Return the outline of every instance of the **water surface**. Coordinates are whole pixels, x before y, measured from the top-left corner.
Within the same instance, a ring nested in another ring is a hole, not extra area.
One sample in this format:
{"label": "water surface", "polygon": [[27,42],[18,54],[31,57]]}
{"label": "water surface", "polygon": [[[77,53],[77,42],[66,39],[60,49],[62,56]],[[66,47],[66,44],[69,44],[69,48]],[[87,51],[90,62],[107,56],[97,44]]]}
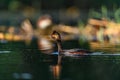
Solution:
{"label": "water surface", "polygon": [[[120,80],[120,75],[119,77],[120,71],[120,56],[118,55],[113,55],[115,56],[109,55],[102,55],[86,56],[78,58],[72,57],[63,57],[60,65],[57,65],[57,55],[52,55],[52,56],[45,54],[41,53],[38,49],[36,42],[32,42],[32,44],[28,46],[26,46],[24,42],[9,42],[7,43],[1,43],[0,45],[1,49],[0,50],[2,51],[0,54],[0,80],[13,80],[20,79],[24,80],[28,79],[35,80]],[[69,42],[63,44],[65,45],[64,47],[68,49],[71,44]],[[79,47],[79,46],[76,42],[75,44],[73,43],[73,47]],[[111,54],[111,52],[108,52],[108,51],[103,54]],[[114,53],[115,53],[119,54],[118,50],[117,52],[114,51]],[[118,48],[119,50],[119,47],[116,47],[116,49]],[[102,53],[104,51],[103,49]],[[110,50],[112,49],[111,47]],[[72,41],[74,42],[76,41]]]}

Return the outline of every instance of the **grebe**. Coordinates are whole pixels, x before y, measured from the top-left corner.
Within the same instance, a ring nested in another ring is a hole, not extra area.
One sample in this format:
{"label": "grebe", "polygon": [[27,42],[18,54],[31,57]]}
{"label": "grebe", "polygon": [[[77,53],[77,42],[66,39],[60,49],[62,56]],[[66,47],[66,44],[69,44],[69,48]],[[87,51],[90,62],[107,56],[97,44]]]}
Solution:
{"label": "grebe", "polygon": [[52,32],[51,37],[56,41],[58,48],[58,54],[59,56],[63,55],[64,56],[77,56],[88,55],[89,53],[93,53],[87,50],[81,49],[74,49],[64,50],[62,49],[61,36],[57,31],[53,31],[53,34]]}

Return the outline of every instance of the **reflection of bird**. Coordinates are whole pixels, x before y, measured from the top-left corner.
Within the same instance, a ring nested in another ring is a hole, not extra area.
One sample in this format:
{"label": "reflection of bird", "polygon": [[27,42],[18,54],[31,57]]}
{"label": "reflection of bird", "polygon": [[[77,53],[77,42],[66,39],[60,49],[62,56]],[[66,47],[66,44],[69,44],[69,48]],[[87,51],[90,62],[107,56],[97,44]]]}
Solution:
{"label": "reflection of bird", "polygon": [[61,65],[50,65],[50,71],[52,72],[54,79],[55,80],[59,80],[61,72],[61,67],[62,69]]}
{"label": "reflection of bird", "polygon": [[82,49],[72,49],[66,50],[62,50],[61,40],[61,36],[60,35],[57,31],[53,31],[53,34],[52,32],[51,37],[57,42],[58,50],[58,55],[72,56],[75,56],[86,55],[92,52],[90,52],[90,51]]}

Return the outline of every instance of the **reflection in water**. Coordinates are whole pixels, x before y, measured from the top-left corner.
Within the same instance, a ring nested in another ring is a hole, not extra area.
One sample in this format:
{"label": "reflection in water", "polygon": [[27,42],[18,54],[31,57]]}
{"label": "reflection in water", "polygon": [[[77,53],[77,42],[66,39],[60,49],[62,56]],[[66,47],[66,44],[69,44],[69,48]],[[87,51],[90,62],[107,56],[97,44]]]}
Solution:
{"label": "reflection in water", "polygon": [[61,65],[62,60],[62,56],[57,54],[56,58],[57,56],[57,60],[54,62],[57,62],[57,64],[53,65],[48,66],[50,67],[50,70],[54,79],[55,80],[60,80],[61,68],[62,68]]}
{"label": "reflection in water", "polygon": [[62,55],[58,55],[58,57],[57,64],[60,65],[62,60]]}
{"label": "reflection in water", "polygon": [[61,67],[61,65],[50,65],[50,70],[55,80],[60,80]]}
{"label": "reflection in water", "polygon": [[13,73],[13,77],[16,79],[25,79],[23,80],[30,79],[28,80],[32,79],[32,75],[29,73],[20,73],[22,74],[18,73]]}
{"label": "reflection in water", "polygon": [[[118,54],[110,55],[110,53],[104,54],[93,54],[91,55],[78,58],[79,57],[67,57],[65,56],[60,58],[60,63],[57,63],[58,58],[59,59],[56,52],[55,51],[54,55],[42,54],[37,48],[37,40],[36,43],[34,42],[29,46],[25,46],[25,43],[20,42],[18,43],[10,43],[8,42],[6,46],[6,44],[2,44],[0,45],[1,49],[0,51],[4,52],[2,53],[7,53],[8,54],[0,54],[0,63],[1,61],[0,68],[0,80],[8,80],[21,79],[25,80],[29,78],[29,79],[36,80],[120,80],[120,75],[119,77],[120,71],[120,55]],[[6,49],[8,51],[6,52],[5,49]],[[119,49],[118,46],[117,48]],[[10,50],[10,53],[8,53],[9,52]],[[116,53],[115,51],[114,53]]]}

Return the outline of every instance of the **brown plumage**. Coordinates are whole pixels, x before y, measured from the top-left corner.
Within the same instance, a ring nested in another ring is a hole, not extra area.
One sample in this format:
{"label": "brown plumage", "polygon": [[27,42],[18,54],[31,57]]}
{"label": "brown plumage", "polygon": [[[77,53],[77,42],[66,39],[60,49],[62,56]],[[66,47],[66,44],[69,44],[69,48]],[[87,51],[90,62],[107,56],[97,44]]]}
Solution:
{"label": "brown plumage", "polygon": [[53,34],[52,32],[51,37],[56,41],[58,48],[58,55],[72,56],[86,55],[92,52],[89,51],[84,49],[74,49],[64,50],[62,49],[61,36],[57,31],[53,31]]}

